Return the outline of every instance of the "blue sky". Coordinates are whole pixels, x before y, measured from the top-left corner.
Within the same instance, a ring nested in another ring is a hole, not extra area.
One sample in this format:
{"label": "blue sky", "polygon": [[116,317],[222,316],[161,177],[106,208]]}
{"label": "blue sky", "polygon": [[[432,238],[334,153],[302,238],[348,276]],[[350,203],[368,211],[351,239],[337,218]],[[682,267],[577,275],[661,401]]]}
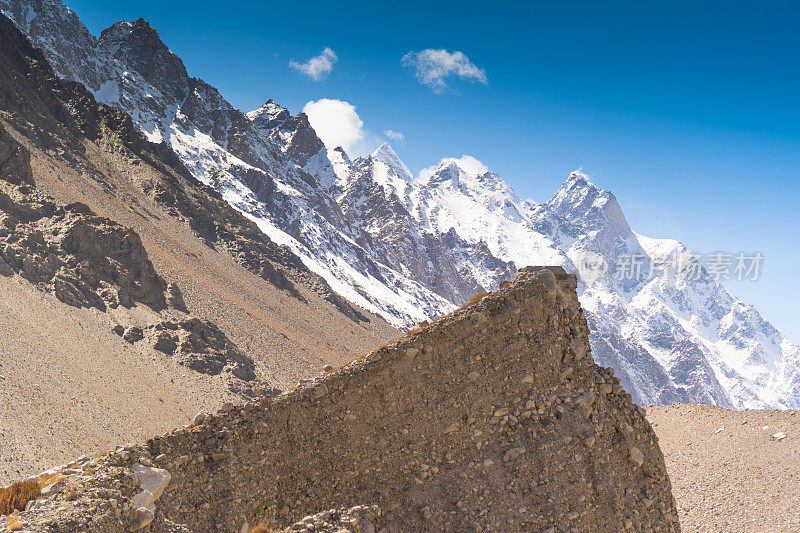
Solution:
{"label": "blue sky", "polygon": [[[800,342],[798,224],[800,220],[800,107],[797,100],[800,83],[800,5],[794,2],[534,2],[517,5],[487,2],[267,2],[143,1],[119,4],[96,0],[67,0],[95,35],[115,21],[143,17],[158,29],[165,43],[183,59],[190,73],[216,86],[231,103],[247,111],[272,98],[296,113],[309,101],[328,98],[351,102],[374,141],[387,129],[403,133],[404,141],[391,143],[414,173],[446,156],[473,155],[504,177],[523,197],[546,201],[571,171],[581,166],[597,185],[615,192],[633,228],[646,236],[678,238],[697,251],[761,252],[765,257],[760,281],[729,284],[734,293],[755,306],[796,342]],[[419,82],[400,60],[407,52],[439,48],[462,52],[486,77],[486,83],[448,78],[449,88],[440,94]],[[328,46],[338,57],[330,74],[315,82],[288,65],[320,54]]]}

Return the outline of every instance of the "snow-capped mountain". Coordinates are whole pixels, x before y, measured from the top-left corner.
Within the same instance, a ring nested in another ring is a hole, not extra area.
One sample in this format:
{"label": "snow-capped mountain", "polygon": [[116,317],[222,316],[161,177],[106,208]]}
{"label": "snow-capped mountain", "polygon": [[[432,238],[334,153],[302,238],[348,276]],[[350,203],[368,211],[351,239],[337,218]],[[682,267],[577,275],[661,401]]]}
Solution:
{"label": "snow-capped mountain", "polygon": [[[699,266],[699,280],[688,280],[680,268],[661,265],[661,258],[668,255],[691,263],[692,255],[680,242],[639,236],[629,226],[614,195],[595,186],[581,172],[572,173],[548,203],[538,204],[522,201],[502,179],[473,157],[448,158],[415,177],[387,143],[368,156],[351,159],[343,149],[326,149],[304,114],[295,115],[271,100],[249,114],[233,108],[213,86],[190,76],[182,62],[143,19],[116,23],[95,38],[60,0],[0,0],[0,8],[42,49],[59,76],[84,83],[97,100],[128,112],[146,140],[166,143],[199,181],[216,189],[276,243],[287,246],[342,296],[403,328],[446,313],[482,290],[493,290],[520,267],[531,264],[560,264],[580,275],[580,296],[591,327],[593,355],[599,363],[612,367],[638,403],[704,402],[733,407],[800,407],[800,351],[751,307],[741,303]],[[618,275],[617,263],[620,256],[637,256],[645,270],[658,263],[653,276],[633,278]]]}

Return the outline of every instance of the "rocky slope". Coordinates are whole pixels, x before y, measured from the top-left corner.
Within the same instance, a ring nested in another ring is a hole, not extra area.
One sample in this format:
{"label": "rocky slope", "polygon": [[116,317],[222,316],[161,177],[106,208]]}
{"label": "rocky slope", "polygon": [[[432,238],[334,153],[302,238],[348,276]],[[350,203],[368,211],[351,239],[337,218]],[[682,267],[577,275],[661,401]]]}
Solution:
{"label": "rocky slope", "polygon": [[[86,204],[59,205],[36,189],[28,151],[0,125],[0,288],[4,303],[0,319],[3,338],[0,342],[0,394],[4,408],[0,418],[0,481],[12,477],[76,452],[76,445],[91,449],[111,436],[142,437],[141,429],[164,429],[164,421],[181,422],[179,401],[164,401],[191,380],[199,384],[195,389],[182,391],[183,398],[210,407],[230,393],[246,397],[273,392],[268,382],[256,374],[255,365],[214,323],[190,315],[178,286],[158,276],[137,233],[106,218],[95,216]],[[123,394],[137,397],[139,408],[128,409],[121,397],[83,396],[121,376],[131,379]],[[201,375],[166,386],[162,371],[176,364]],[[107,358],[112,345],[125,354],[124,343],[138,356],[123,363],[116,354],[103,361],[103,379],[93,375],[98,358]],[[66,424],[71,428],[55,436],[46,431],[65,425],[60,416],[71,412],[68,399],[88,404]],[[92,369],[86,377],[81,369],[63,373],[70,364]],[[109,420],[108,410],[124,413],[130,418]],[[84,420],[97,407],[103,414],[90,421]],[[130,375],[131,371],[156,374],[157,378]],[[104,430],[96,430],[98,422],[112,424]],[[66,307],[94,312],[68,311]],[[154,401],[164,405],[151,408]]]}
{"label": "rocky slope", "polygon": [[[109,531],[135,530],[148,524],[151,531],[243,530],[258,522],[276,528],[325,510],[366,506],[352,513],[383,531],[564,531],[679,530],[674,502],[654,432],[610,371],[594,365],[589,352],[587,325],[575,293],[576,279],[559,268],[526,268],[506,288],[337,370],[274,399],[245,404],[206,418],[198,417],[193,426],[91,459],[86,458],[42,477],[48,493],[13,518],[31,531],[90,529]],[[304,522],[332,520],[337,511]]]}
{"label": "rocky slope", "polygon": [[[254,223],[230,207],[214,190],[199,184],[167,146],[145,142],[126,113],[96,103],[91,94],[79,84],[58,79],[40,52],[33,50],[8,20],[3,18],[0,52],[6,68],[0,76],[0,119],[5,120],[8,133],[31,154],[32,177],[39,188],[66,205],[77,201],[87,204],[94,211],[133,228],[141,237],[159,271],[190,285],[185,296],[226,328],[225,334],[243,337],[246,344],[258,343],[266,324],[275,328],[270,337],[288,337],[287,332],[309,327],[278,329],[292,313],[281,312],[283,320],[262,320],[256,307],[281,304],[309,312],[310,322],[323,325],[335,331],[310,330],[320,338],[315,346],[294,337],[295,344],[322,354],[358,346],[365,346],[393,332],[381,321],[369,316],[334,293],[323,279],[309,271],[292,251],[271,241]],[[238,314],[240,324],[257,320],[256,328],[234,329],[230,319]],[[266,293],[255,294],[243,284],[254,285]],[[241,294],[252,296],[248,302],[237,301]],[[243,268],[230,270],[231,258]],[[366,345],[358,338],[362,331],[369,340]],[[279,349],[297,354],[286,344]],[[257,344],[258,351],[273,351]],[[253,275],[268,283],[257,283]]]}
{"label": "rocky slope", "polygon": [[[224,374],[232,390],[250,396],[254,395],[254,389],[272,388],[257,381],[253,361],[242,353],[213,323],[190,316],[178,285],[166,283],[156,272],[136,233],[108,219],[95,216],[85,204],[76,203],[61,207],[36,190],[31,177],[28,152],[0,126],[0,151],[14,154],[0,166],[0,275],[8,277],[16,274],[43,290],[53,293],[61,302],[74,307],[92,307],[109,313],[116,324],[112,330],[131,344],[144,340],[151,343],[154,349],[195,371],[215,375]],[[127,312],[115,312],[120,308],[129,310],[138,304],[147,307],[154,318],[146,324],[131,321]]]}
{"label": "rocky slope", "polygon": [[189,76],[183,63],[163,43],[145,20],[116,23],[95,39],[61,1],[0,0],[0,8],[40,47],[62,77],[82,82],[98,100],[128,112],[140,132],[151,140],[168,144],[195,178],[213,188],[275,242],[287,246],[338,294],[402,328],[447,313],[479,290],[491,290],[525,264],[560,264],[572,271],[586,257],[603,259],[605,269],[582,279],[579,289],[590,322],[596,359],[615,368],[639,403],[703,402],[736,407],[796,407],[800,401],[798,349],[750,307],[738,300],[705,273],[698,282],[688,282],[668,269],[654,269],[655,276],[633,281],[615,279],[617,260],[622,254],[638,254],[645,272],[665,255],[688,258],[688,250],[678,241],[644,238],[631,230],[613,194],[595,187],[584,175],[575,172],[548,202],[537,205],[522,201],[502,179],[472,158],[449,159],[415,179],[387,144],[365,158],[352,160],[340,149],[326,150],[303,114],[294,116],[272,100],[246,115],[232,106],[211,85]]}
{"label": "rocky slope", "polygon": [[0,332],[0,398],[0,484],[85,451],[92,453],[164,431],[188,421],[199,408],[213,409],[238,395],[254,395],[318,374],[325,365],[345,363],[351,350],[363,350],[398,333],[383,321],[345,301],[289,250],[272,242],[254,223],[237,212],[214,191],[197,182],[168,147],[145,142],[126,113],[97,103],[82,85],[57,78],[42,53],[34,49],[9,19],[0,16],[0,233]]}

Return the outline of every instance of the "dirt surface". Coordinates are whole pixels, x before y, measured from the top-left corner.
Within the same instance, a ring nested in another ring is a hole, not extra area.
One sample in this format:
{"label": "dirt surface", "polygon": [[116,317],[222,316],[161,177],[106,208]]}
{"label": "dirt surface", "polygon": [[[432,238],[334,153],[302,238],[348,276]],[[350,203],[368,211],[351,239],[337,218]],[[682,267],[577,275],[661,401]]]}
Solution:
{"label": "dirt surface", "polygon": [[[8,278],[0,276],[0,427],[0,486],[70,460],[83,453],[91,454],[111,449],[120,444],[135,442],[188,422],[201,409],[209,410],[234,397],[227,393],[221,379],[196,373],[165,357],[157,357],[153,350],[129,344],[112,332],[113,322],[109,315],[96,309],[70,307],[18,277]],[[152,311],[133,308],[132,313]]]}
{"label": "dirt surface", "polygon": [[[800,531],[800,414],[796,411],[749,410],[735,411],[695,404],[648,407],[647,416],[658,436],[677,503],[683,532],[777,532]],[[781,433],[787,437],[779,439]]]}

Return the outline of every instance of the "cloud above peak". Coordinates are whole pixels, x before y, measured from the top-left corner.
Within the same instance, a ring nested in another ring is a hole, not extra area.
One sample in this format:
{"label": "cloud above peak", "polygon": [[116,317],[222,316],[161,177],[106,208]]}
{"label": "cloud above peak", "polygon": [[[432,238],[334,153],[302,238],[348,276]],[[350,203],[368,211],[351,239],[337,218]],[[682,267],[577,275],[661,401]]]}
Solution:
{"label": "cloud above peak", "polygon": [[428,179],[441,169],[446,166],[453,164],[457,165],[462,171],[471,177],[475,178],[489,172],[489,168],[483,163],[476,158],[470,155],[464,154],[460,158],[452,157],[442,158],[438,164],[422,169],[418,175],[418,179],[424,181]]}
{"label": "cloud above peak", "polygon": [[431,87],[435,93],[442,94],[448,87],[446,80],[452,76],[473,82],[477,82],[486,85],[488,81],[485,70],[479,68],[461,51],[450,52],[445,49],[427,49],[419,51],[411,51],[404,55],[400,61],[403,66],[412,70],[418,82]]}
{"label": "cloud above peak", "polygon": [[308,116],[309,122],[324,145],[330,150],[341,146],[351,157],[369,154],[381,141],[380,137],[371,131],[365,128],[363,122],[356,111],[356,107],[350,103],[342,100],[324,98],[314,101],[307,102],[302,111]]}
{"label": "cloud above peak", "polygon": [[320,81],[333,71],[334,66],[338,59],[338,55],[329,47],[325,47],[318,56],[311,57],[307,61],[300,63],[292,59],[289,63],[290,68],[294,69],[306,76],[314,81]]}

